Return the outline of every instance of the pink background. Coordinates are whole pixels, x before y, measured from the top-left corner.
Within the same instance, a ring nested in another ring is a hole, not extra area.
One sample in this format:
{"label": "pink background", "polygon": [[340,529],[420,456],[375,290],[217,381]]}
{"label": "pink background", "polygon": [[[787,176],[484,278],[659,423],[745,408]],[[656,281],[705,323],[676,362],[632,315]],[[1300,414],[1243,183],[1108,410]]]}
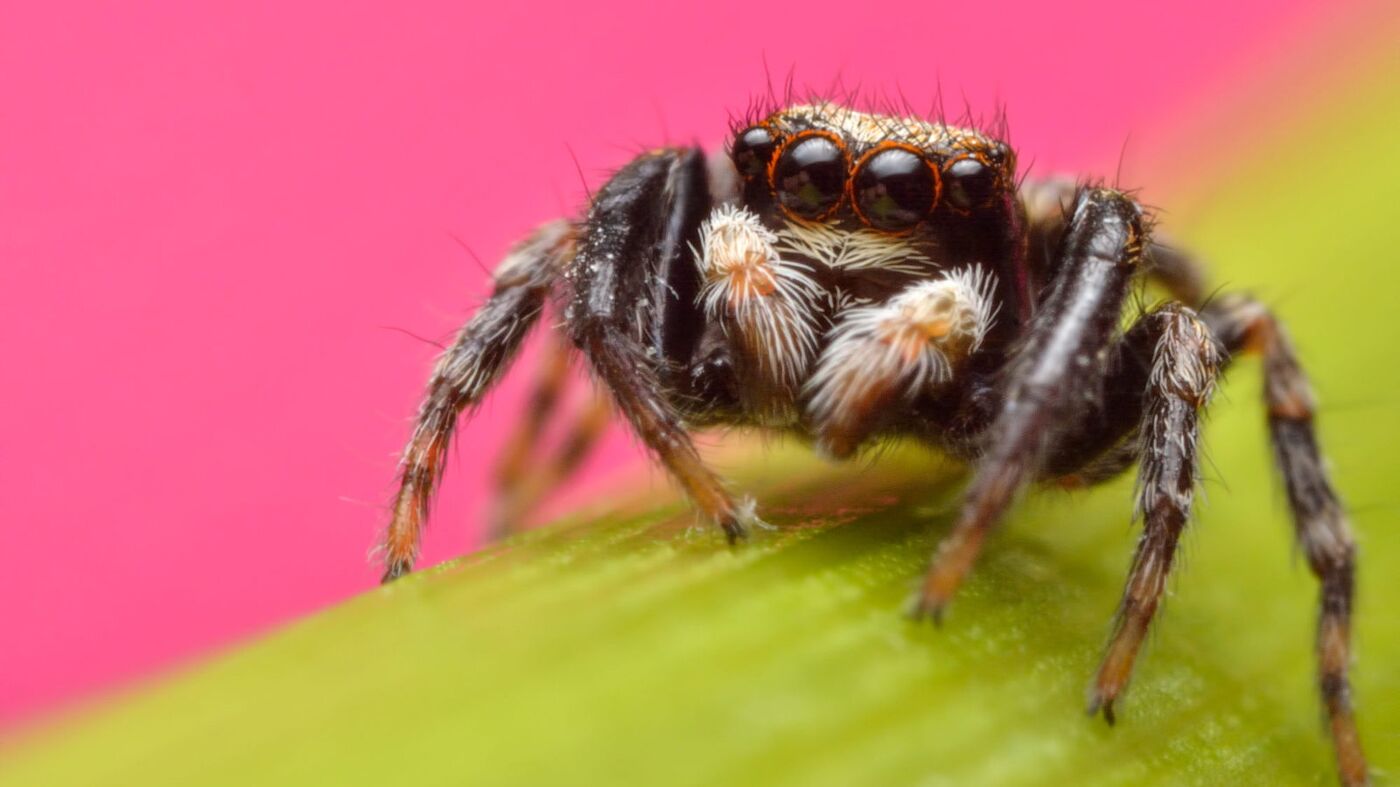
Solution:
{"label": "pink background", "polygon": [[[485,275],[450,236],[459,235],[489,262],[532,225],[579,205],[583,190],[570,149],[592,185],[640,148],[665,141],[719,143],[729,116],[765,88],[764,58],[779,80],[795,63],[798,84],[825,85],[836,75],[929,104],[940,81],[949,107],[1008,105],[1016,144],[1037,169],[1112,172],[1129,137],[1124,180],[1138,182],[1182,149],[1183,119],[1219,110],[1222,98],[1299,55],[1321,31],[1362,4],[1292,2],[1072,3],[776,4],[697,3],[680,12],[623,3],[12,3],[0,27],[0,482],[6,506],[0,559],[0,722],[7,722],[249,634],[370,587],[377,576],[365,553],[382,523],[396,456],[435,349],[395,330],[446,337],[486,292]],[[529,375],[515,374],[466,431],[426,545],[426,563],[459,554],[472,544],[490,462]],[[616,435],[588,469],[592,480],[636,458],[628,439]]]}

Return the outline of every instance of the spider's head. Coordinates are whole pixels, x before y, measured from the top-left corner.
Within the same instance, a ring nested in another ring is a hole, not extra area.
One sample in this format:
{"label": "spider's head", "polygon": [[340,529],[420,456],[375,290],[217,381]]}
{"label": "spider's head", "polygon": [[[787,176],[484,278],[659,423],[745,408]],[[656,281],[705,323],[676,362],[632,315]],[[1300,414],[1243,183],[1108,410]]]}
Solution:
{"label": "spider's head", "polygon": [[919,236],[958,226],[959,221],[1005,204],[1015,189],[1015,159],[1008,145],[976,131],[913,118],[870,114],[831,105],[799,105],[783,109],[736,132],[729,148],[731,159],[743,180],[745,199],[771,222],[789,224],[826,224],[848,229],[866,227],[895,236]]}

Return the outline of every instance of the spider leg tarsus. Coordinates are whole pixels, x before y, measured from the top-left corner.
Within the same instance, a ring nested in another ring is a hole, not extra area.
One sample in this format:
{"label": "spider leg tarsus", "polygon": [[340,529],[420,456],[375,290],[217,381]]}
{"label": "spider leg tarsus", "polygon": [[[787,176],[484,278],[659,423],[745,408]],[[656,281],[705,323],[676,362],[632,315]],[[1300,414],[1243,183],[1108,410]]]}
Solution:
{"label": "spider leg tarsus", "polygon": [[946,603],[933,603],[926,596],[921,590],[912,595],[905,604],[905,616],[914,622],[921,622],[925,620],[932,622],[935,627],[942,628]]}
{"label": "spider leg tarsus", "polygon": [[1093,717],[1101,715],[1109,727],[1116,726],[1116,715],[1114,707],[1115,697],[1106,697],[1096,691],[1091,697],[1087,709],[1087,715]]}
{"label": "spider leg tarsus", "polygon": [[405,560],[398,560],[387,565],[380,581],[381,585],[387,584],[404,576],[411,572],[412,567],[410,562]]}
{"label": "spider leg tarsus", "polygon": [[726,516],[721,520],[720,525],[730,546],[737,546],[739,543],[747,540],[749,536],[749,531],[739,520],[737,516]]}

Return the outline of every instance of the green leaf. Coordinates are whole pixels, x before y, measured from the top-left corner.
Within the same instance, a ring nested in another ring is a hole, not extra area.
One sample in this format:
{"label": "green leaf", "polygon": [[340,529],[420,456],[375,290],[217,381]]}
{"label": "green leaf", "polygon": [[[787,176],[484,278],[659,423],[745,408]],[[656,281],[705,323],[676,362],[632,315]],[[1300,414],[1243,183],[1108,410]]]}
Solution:
{"label": "green leaf", "polygon": [[[1312,641],[1317,586],[1291,542],[1290,524],[1270,471],[1255,361],[1235,367],[1208,425],[1205,496],[1169,599],[1113,729],[1084,715],[1084,694],[1117,601],[1136,531],[1130,522],[1130,478],[1088,493],[1033,493],[993,540],[941,629],[905,620],[900,609],[939,536],[946,531],[959,477],[923,453],[897,452],[873,465],[822,466],[799,449],[784,448],[732,468],[738,486],[756,495],[777,530],[731,550],[669,494],[629,511],[584,515],[374,591],[155,685],[140,688],[8,746],[0,776],[5,784],[764,784],[1321,784],[1335,780],[1314,687]],[[1400,629],[1395,624],[1400,541],[1394,519],[1400,331],[1394,308],[1399,266],[1400,102],[1389,100],[1324,120],[1199,204],[1201,219],[1181,233],[1214,260],[1222,282],[1249,285],[1281,307],[1323,397],[1322,434],[1362,542],[1355,684],[1363,736],[1378,772],[1400,773]]]}

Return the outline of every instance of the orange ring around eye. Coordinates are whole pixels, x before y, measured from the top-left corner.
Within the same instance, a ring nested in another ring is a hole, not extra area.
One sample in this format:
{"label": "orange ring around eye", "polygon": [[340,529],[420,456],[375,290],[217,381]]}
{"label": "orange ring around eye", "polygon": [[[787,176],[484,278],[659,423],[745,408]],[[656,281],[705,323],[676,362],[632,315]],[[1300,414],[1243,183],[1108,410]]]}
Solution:
{"label": "orange ring around eye", "polygon": [[[833,215],[840,207],[848,192],[851,173],[851,156],[844,139],[834,132],[817,129],[809,129],[784,138],[776,150],[768,165],[767,177],[770,194],[781,212],[790,219],[800,222],[821,222]],[[791,147],[805,140],[814,137],[825,138],[837,148],[841,155],[844,169],[846,173],[841,195],[825,212],[813,217],[805,217],[792,212],[780,199],[774,177],[777,164]]]}
{"label": "orange ring around eye", "polygon": [[846,196],[858,218],[870,229],[893,236],[901,236],[911,233],[918,224],[902,230],[890,230],[877,227],[862,211],[854,192],[856,176],[864,164],[874,156],[882,152],[893,149],[903,150],[914,155],[927,166],[931,174],[934,188],[931,202],[926,215],[931,215],[938,206],[941,200],[943,184],[940,168],[923,150],[907,143],[892,141],[885,141],[879,143],[864,153],[852,168],[846,184]]}

